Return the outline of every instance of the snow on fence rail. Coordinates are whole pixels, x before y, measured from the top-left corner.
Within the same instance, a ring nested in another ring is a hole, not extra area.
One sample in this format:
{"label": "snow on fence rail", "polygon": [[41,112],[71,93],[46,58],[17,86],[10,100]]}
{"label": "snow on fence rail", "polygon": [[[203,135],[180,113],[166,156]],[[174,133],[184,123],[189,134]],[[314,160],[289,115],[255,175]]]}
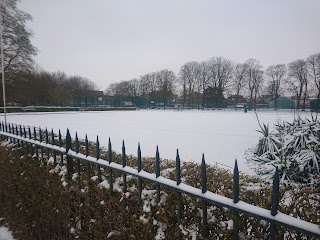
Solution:
{"label": "snow on fence rail", "polygon": [[[142,179],[149,181],[156,184],[157,196],[157,200],[160,201],[160,190],[161,186],[165,186],[175,190],[178,194],[177,205],[178,224],[182,217],[182,193],[188,194],[202,201],[202,235],[208,238],[207,204],[210,203],[219,205],[227,208],[233,211],[233,239],[239,239],[238,235],[239,223],[239,214],[245,214],[271,223],[270,234],[270,238],[273,239],[277,236],[277,225],[283,226],[314,237],[320,237],[320,226],[282,213],[278,211],[279,199],[279,178],[277,170],[273,182],[271,211],[244,202],[239,199],[239,173],[237,163],[235,160],[233,190],[233,199],[228,198],[214,193],[207,190],[206,164],[203,154],[201,168],[201,189],[190,186],[181,182],[180,161],[178,150],[176,157],[176,181],[171,180],[160,176],[160,161],[158,147],[156,153],[156,170],[154,174],[142,170],[140,145],[138,147],[137,170],[126,165],[126,159],[125,146],[123,141],[122,154],[122,164],[118,164],[112,161],[112,149],[110,137],[108,147],[108,161],[100,158],[99,140],[97,136],[96,146],[96,157],[89,156],[89,146],[87,136],[85,142],[86,154],[81,154],[79,150],[79,141],[76,133],[74,143],[74,151],[72,148],[72,140],[68,129],[65,141],[65,147],[63,147],[61,131],[59,129],[58,139],[54,139],[56,137],[52,129],[51,134],[51,144],[49,141],[49,135],[48,131],[42,132],[41,128],[36,129],[34,126],[32,133],[29,126],[27,130],[24,126],[11,124],[4,124],[3,121],[0,125],[0,136],[2,141],[4,137],[10,141],[26,147],[28,152],[35,153],[37,159],[40,160],[39,149],[43,161],[44,149],[53,150],[54,164],[56,164],[56,153],[60,154],[61,160],[65,154],[68,175],[71,179],[74,169],[74,159],[76,159],[78,175],[80,172],[80,160],[87,162],[88,170],[90,163],[98,165],[98,178],[101,183],[102,179],[99,165],[109,169],[109,177],[110,193],[113,194],[113,169],[122,172],[123,176],[123,192],[127,192],[126,175],[128,174],[137,177],[139,182],[138,187],[141,198],[142,186]],[[55,145],[56,140],[58,141],[59,145]],[[45,138],[43,142],[43,135]]]}

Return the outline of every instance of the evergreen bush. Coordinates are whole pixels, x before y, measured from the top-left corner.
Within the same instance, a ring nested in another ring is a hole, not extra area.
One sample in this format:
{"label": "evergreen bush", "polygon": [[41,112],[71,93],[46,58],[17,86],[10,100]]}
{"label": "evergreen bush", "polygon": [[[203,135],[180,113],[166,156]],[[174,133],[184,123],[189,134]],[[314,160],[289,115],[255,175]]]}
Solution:
{"label": "evergreen bush", "polygon": [[279,123],[275,125],[275,131],[270,131],[269,126],[264,124],[259,124],[260,128],[259,132],[262,134],[257,145],[248,151],[247,158],[248,162],[252,163],[257,174],[269,180],[273,177],[276,167],[278,167],[282,182],[293,183],[301,183],[308,184],[312,186],[320,186],[320,173],[319,169],[320,161],[320,122],[317,118],[312,116],[310,120],[307,118],[303,120],[300,116],[291,123],[287,122]]}

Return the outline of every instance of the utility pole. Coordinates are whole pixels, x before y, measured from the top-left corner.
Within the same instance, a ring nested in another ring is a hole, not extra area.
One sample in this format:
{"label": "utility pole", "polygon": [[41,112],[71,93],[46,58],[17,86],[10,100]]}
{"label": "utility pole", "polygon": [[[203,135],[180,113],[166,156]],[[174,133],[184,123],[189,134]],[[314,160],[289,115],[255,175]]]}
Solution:
{"label": "utility pole", "polygon": [[3,44],[3,22],[2,9],[4,8],[3,3],[0,6],[0,38],[1,56],[1,70],[2,80],[3,98],[3,103],[4,119],[5,125],[6,123],[6,102],[5,85],[4,68],[4,61]]}

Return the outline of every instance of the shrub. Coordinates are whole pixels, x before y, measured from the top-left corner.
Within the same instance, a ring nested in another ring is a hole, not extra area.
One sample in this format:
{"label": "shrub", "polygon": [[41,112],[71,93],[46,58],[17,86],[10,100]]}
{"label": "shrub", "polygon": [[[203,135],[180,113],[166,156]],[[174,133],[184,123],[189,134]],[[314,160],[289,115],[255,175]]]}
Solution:
{"label": "shrub", "polygon": [[287,122],[279,123],[275,125],[275,132],[269,130],[268,126],[264,124],[260,126],[261,130],[258,131],[262,134],[256,147],[248,150],[247,159],[250,163],[252,163],[257,174],[269,180],[273,177],[276,167],[278,167],[282,182],[291,182],[307,184],[314,186],[320,185],[320,173],[319,169],[320,161],[320,121],[316,118],[306,119],[304,120],[299,117],[291,123]]}

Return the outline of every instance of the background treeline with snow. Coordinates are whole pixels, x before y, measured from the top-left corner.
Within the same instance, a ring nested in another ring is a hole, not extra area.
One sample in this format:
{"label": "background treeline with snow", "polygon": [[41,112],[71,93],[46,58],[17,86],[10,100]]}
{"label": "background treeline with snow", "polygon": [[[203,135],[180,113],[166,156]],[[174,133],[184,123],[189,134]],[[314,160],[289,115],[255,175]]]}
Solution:
{"label": "background treeline with snow", "polygon": [[[140,97],[146,100],[165,103],[169,101],[181,104],[185,106],[205,106],[206,95],[214,107],[221,107],[225,98],[234,94],[234,103],[243,102],[243,95],[251,108],[255,108],[262,95],[268,96],[269,100],[274,100],[282,95],[293,96],[298,104],[297,108],[305,108],[307,99],[311,97],[320,98],[320,53],[315,53],[304,59],[294,60],[286,65],[283,63],[270,66],[262,66],[258,59],[249,59],[244,62],[235,62],[222,56],[199,62],[193,61],[184,63],[177,73],[167,69],[159,70],[138,76],[132,76],[132,79],[112,84],[105,90],[105,95],[123,97]],[[22,105],[73,105],[75,97],[86,96],[93,90],[98,90],[94,83],[94,79],[88,79],[82,76],[68,76],[62,72],[49,72],[38,67],[34,60],[38,50],[31,42],[32,32],[26,24],[33,19],[31,15],[18,9],[16,0],[9,0],[1,4],[3,35],[4,63],[5,81],[7,93],[7,102]],[[105,79],[109,82],[114,82],[114,79]],[[3,102],[1,94],[0,105]]]}
{"label": "background treeline with snow", "polygon": [[195,105],[204,107],[206,95],[212,99],[217,107],[221,107],[224,99],[232,94],[235,100],[235,104],[242,103],[243,97],[247,98],[251,108],[255,108],[262,95],[267,95],[272,101],[282,95],[294,97],[298,103],[296,107],[300,107],[305,108],[307,99],[312,96],[320,97],[320,53],[311,55],[306,59],[300,59],[286,64],[277,64],[264,68],[260,63],[258,59],[249,59],[242,63],[237,63],[229,59],[222,57],[213,57],[209,60],[200,62],[192,61],[183,64],[177,74],[172,71],[166,69],[159,71],[148,73],[134,79],[117,83],[113,83],[106,89],[105,93],[112,96],[133,97],[137,96],[157,101],[165,102],[171,99],[180,99],[179,103],[185,106],[190,106]]}

